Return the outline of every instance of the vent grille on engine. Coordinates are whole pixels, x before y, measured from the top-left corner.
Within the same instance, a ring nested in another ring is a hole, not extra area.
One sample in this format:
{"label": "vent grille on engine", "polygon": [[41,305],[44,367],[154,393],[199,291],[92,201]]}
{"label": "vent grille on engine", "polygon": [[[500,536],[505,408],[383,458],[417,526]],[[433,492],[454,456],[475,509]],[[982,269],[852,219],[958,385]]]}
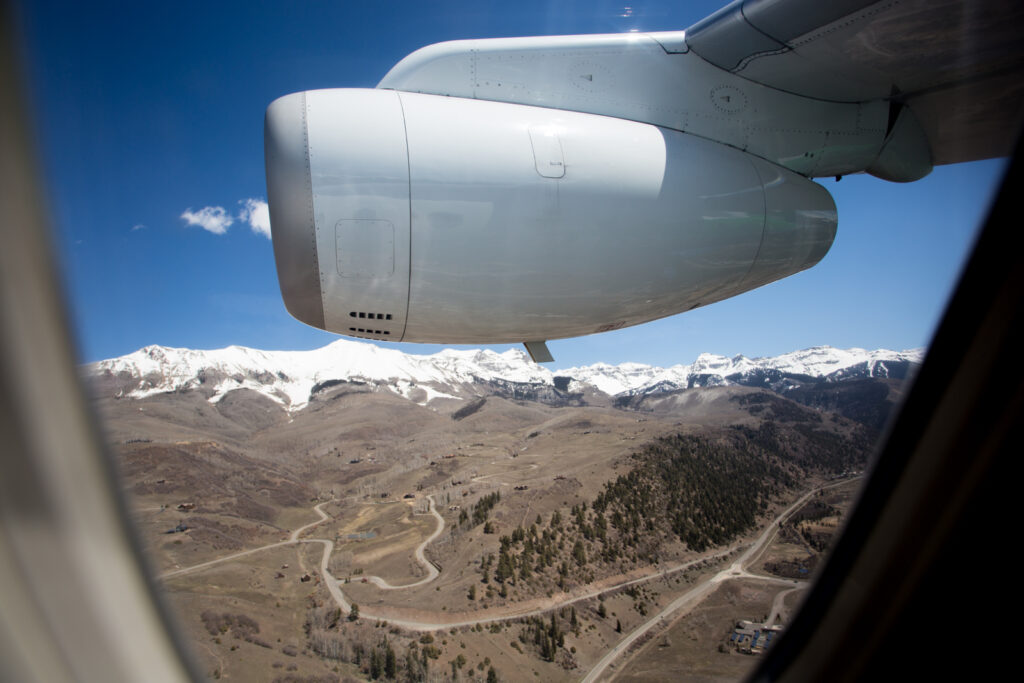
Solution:
{"label": "vent grille on engine", "polygon": [[[350,335],[358,338],[385,339],[390,337],[392,331],[384,329],[377,329],[374,327],[359,327],[353,326],[348,328]],[[372,325],[369,321],[390,321],[394,318],[391,313],[384,313],[352,311],[349,314],[351,318],[365,320]],[[359,324],[367,324],[360,322]]]}
{"label": "vent grille on engine", "polygon": [[[361,328],[351,327],[350,326],[349,331],[355,333],[359,333],[373,335],[377,335],[386,336],[390,335],[390,331],[386,330],[377,330]],[[358,334],[354,334],[351,336],[361,336]]]}
{"label": "vent grille on engine", "polygon": [[356,312],[352,311],[349,315],[354,318],[365,319],[388,320],[392,320],[392,314],[388,313],[357,312]]}

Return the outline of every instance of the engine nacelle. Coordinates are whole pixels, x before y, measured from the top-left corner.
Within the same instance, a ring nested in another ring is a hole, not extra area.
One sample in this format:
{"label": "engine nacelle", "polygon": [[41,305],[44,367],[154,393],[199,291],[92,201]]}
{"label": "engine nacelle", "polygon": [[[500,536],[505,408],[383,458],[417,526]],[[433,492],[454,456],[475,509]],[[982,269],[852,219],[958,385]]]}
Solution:
{"label": "engine nacelle", "polygon": [[274,250],[283,297],[290,313],[307,324],[345,335],[397,341],[449,343],[488,343],[534,341],[576,336],[638,324],[715,302],[808,268],[825,256],[835,236],[836,208],[827,191],[802,176],[728,146],[644,123],[537,107],[381,90],[336,89],[298,93],[277,99],[267,110],[265,133],[267,179]]}

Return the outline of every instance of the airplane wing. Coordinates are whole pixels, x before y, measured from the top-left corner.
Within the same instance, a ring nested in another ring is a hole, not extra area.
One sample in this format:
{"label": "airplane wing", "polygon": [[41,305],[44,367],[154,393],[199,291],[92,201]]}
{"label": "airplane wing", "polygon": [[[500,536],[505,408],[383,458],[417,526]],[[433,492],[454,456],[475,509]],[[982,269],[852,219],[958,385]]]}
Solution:
{"label": "airplane wing", "polygon": [[[903,106],[912,111],[927,137],[931,163],[943,164],[1009,155],[1024,116],[1024,45],[1019,32],[1024,23],[1024,4],[1010,0],[881,0],[846,0],[824,3],[813,0],[738,0],[682,32],[460,41],[431,45],[404,58],[377,86],[383,88],[558,108],[642,121],[703,136],[735,146],[811,176],[827,176],[862,170],[863,156],[829,164],[826,139],[870,147],[879,133],[890,136]],[[818,106],[785,98],[784,93],[814,100]],[[804,157],[796,148],[814,149],[820,139],[815,157]],[[776,150],[780,137],[791,146]]]}
{"label": "airplane wing", "polygon": [[701,57],[724,70],[769,87],[819,99],[841,101],[883,100],[908,106],[926,131],[935,165],[1010,155],[1024,112],[1024,43],[1020,32],[1024,22],[1024,4],[1010,0],[967,2],[960,0],[847,0],[823,3],[812,0],[745,0],[733,3],[686,30],[686,45]]}

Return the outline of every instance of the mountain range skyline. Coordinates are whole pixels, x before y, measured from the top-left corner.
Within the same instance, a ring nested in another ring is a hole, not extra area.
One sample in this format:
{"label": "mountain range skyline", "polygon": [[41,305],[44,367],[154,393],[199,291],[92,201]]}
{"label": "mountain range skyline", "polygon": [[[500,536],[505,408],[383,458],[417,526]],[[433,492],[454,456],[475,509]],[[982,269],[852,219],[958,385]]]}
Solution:
{"label": "mountain range skyline", "polygon": [[772,357],[751,358],[702,353],[691,363],[666,367],[634,362],[615,364],[600,363],[552,370],[533,363],[525,352],[514,348],[500,353],[489,349],[448,349],[429,355],[409,354],[368,343],[341,339],[312,351],[267,351],[237,346],[211,350],[198,350],[150,345],[130,354],[82,366],[86,375],[100,382],[102,393],[114,392],[118,397],[141,398],[157,394],[194,389],[207,392],[213,404],[232,391],[244,388],[265,395],[293,412],[304,408],[321,387],[343,382],[369,383],[425,406],[437,398],[461,400],[481,394],[477,384],[543,385],[568,394],[595,390],[610,397],[632,396],[705,386],[782,383],[782,387],[797,386],[805,380],[847,379],[852,376],[876,377],[905,376],[907,364],[920,364],[925,349],[891,350],[838,349],[830,346],[816,346]]}

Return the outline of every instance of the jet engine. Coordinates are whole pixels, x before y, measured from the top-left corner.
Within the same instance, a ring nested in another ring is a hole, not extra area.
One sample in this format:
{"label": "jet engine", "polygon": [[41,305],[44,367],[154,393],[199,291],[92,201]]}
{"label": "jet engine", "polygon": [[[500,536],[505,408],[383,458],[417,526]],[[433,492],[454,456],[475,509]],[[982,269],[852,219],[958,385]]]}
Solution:
{"label": "jet engine", "polygon": [[267,181],[275,257],[284,301],[291,314],[309,325],[349,336],[408,342],[465,343],[529,342],[583,335],[638,324],[719,301],[811,267],[826,254],[835,236],[838,216],[827,190],[800,175],[734,147],[652,124],[544,107],[377,89],[332,89],[297,93],[275,100],[267,110],[265,125]]}

